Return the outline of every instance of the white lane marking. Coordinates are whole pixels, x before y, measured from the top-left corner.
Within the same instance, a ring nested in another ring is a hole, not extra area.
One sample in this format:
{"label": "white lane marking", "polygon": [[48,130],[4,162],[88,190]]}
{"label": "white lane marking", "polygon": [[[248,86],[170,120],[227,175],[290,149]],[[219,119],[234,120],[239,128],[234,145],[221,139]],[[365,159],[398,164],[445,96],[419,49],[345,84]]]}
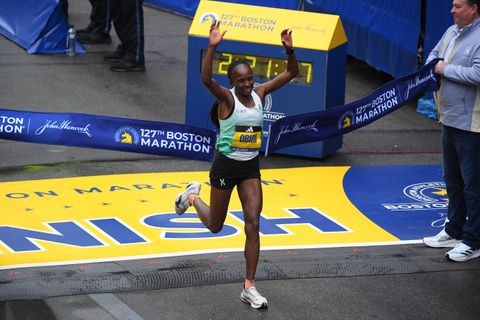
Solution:
{"label": "white lane marking", "polygon": [[145,320],[135,312],[119,299],[114,295],[110,293],[104,294],[90,294],[89,297],[111,314],[118,320]]}

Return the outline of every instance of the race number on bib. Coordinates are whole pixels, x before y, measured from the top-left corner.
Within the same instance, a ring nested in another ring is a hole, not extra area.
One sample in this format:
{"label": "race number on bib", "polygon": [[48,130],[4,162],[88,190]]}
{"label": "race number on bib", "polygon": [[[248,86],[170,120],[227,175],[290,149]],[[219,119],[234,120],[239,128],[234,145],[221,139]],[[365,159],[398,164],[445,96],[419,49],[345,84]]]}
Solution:
{"label": "race number on bib", "polygon": [[249,151],[258,150],[261,145],[261,138],[262,128],[259,126],[236,126],[234,135],[232,143],[232,149],[238,151]]}

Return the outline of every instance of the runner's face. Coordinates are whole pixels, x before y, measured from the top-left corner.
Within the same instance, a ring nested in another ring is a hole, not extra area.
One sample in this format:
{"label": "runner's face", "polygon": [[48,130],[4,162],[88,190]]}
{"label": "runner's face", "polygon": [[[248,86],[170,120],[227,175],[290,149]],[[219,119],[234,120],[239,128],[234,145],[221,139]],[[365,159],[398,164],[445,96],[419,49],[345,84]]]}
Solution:
{"label": "runner's face", "polygon": [[477,16],[477,6],[475,5],[470,6],[467,2],[467,0],[453,0],[452,5],[451,13],[452,13],[454,19],[454,23],[458,25],[459,28],[463,28],[464,26],[468,25],[474,21]]}
{"label": "runner's face", "polygon": [[250,95],[253,89],[254,83],[253,73],[252,69],[248,66],[244,64],[237,65],[232,71],[232,84],[235,88],[237,93],[245,96]]}

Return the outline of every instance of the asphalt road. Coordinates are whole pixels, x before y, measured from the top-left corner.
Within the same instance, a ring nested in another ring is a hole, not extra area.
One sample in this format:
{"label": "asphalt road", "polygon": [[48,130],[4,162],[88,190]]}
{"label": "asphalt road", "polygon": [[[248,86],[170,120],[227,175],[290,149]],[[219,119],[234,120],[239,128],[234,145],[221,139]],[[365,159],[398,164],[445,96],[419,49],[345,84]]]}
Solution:
{"label": "asphalt road", "polygon": [[[0,270],[0,288],[17,291],[19,298],[0,303],[0,319],[289,319],[478,319],[480,264],[476,261],[463,264],[447,263],[440,252],[420,245],[403,246],[305,250],[292,251],[293,258],[280,250],[262,253],[259,275],[262,291],[268,294],[270,309],[261,311],[253,310],[238,299],[242,281],[243,255],[233,252],[227,262],[233,271],[225,277],[214,272],[220,264],[213,255],[166,259],[166,269],[179,262],[204,261],[180,271],[170,284],[157,280],[159,267],[151,267],[144,261],[105,265],[89,274],[67,273],[60,267],[20,271],[27,275],[14,287],[6,280],[8,272]],[[71,57],[60,55],[29,55],[21,48],[4,38],[0,38],[0,108],[49,112],[75,112],[179,123],[184,123],[188,32],[190,19],[145,6],[145,37],[146,73],[113,73],[101,57],[115,48],[118,41],[112,30],[114,41],[111,45],[87,45],[88,54]],[[336,153],[321,160],[277,155],[260,160],[262,169],[308,166],[370,166],[436,164],[441,162],[438,123],[416,113],[416,105],[412,103],[368,126],[344,136],[343,146]],[[0,140],[0,181],[29,180],[51,178],[149,172],[207,171],[210,163],[163,157],[80,148],[32,144]],[[357,100],[391,79],[387,76],[354,59],[348,59],[345,102]],[[78,29],[87,25],[90,7],[87,1],[70,1],[70,20]],[[109,272],[120,264],[129,274]],[[47,283],[53,286],[44,293],[39,288]]]}

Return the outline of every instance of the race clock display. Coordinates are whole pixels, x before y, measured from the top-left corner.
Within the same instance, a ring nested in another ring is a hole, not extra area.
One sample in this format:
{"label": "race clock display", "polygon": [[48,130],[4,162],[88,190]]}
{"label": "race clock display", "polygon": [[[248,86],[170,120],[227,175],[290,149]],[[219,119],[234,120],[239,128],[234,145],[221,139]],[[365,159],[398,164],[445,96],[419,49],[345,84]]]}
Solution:
{"label": "race clock display", "polygon": [[[244,60],[248,61],[253,71],[254,78],[262,82],[270,80],[286,70],[287,66],[287,59],[274,58],[272,57],[257,56],[246,54],[231,53],[227,52],[215,52],[213,60],[212,70],[213,74],[226,76],[228,67],[233,60]],[[313,65],[311,62],[299,61],[299,73],[297,77],[290,82],[305,85],[311,85],[313,74]],[[202,60],[201,64],[203,67],[203,60],[205,56],[206,50],[202,50]]]}

